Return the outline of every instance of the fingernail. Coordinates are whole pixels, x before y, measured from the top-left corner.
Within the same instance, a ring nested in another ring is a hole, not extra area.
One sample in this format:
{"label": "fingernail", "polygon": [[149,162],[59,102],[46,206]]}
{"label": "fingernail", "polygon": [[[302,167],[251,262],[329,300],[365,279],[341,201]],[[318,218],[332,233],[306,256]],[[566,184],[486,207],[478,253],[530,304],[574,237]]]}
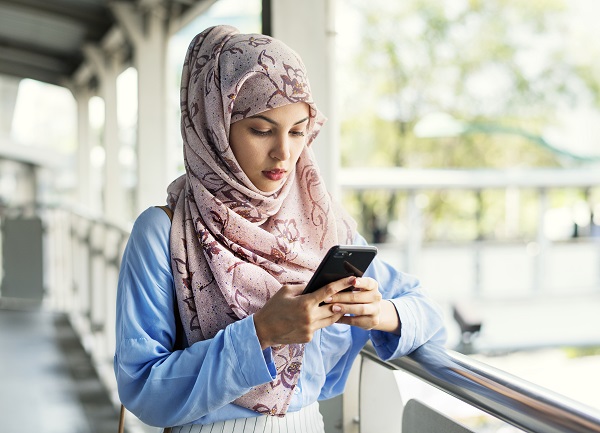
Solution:
{"label": "fingernail", "polygon": [[356,283],[357,279],[355,276],[351,276],[350,278],[349,276],[348,283],[351,283],[349,284],[354,285]]}
{"label": "fingernail", "polygon": [[337,305],[335,305],[332,307],[332,311],[336,313],[340,312],[342,310],[341,306]]}
{"label": "fingernail", "polygon": [[328,297],[328,298],[324,300],[324,302],[329,303],[332,301],[332,297]]}

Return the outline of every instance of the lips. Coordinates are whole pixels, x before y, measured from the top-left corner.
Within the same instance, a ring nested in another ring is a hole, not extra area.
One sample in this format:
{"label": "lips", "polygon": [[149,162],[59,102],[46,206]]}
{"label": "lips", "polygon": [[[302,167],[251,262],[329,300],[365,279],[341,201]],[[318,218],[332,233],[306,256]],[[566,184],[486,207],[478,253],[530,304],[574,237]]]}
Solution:
{"label": "lips", "polygon": [[272,170],[267,170],[262,172],[264,176],[270,180],[275,181],[282,180],[286,173],[286,170],[282,169],[274,169]]}

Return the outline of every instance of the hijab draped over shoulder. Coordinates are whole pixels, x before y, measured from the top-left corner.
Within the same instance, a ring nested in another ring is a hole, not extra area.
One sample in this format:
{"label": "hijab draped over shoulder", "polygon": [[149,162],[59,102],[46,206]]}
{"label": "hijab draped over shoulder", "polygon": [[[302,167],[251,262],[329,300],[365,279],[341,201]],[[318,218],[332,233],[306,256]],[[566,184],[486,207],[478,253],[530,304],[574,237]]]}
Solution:
{"label": "hijab draped over shoulder", "polygon": [[[218,26],[208,29],[196,36],[189,46],[183,67],[181,90],[181,126],[184,148],[185,173],[168,187],[168,204],[174,211],[170,240],[171,262],[180,317],[189,344],[211,338],[228,325],[255,313],[285,284],[307,283],[328,249],[335,244],[352,244],[356,224],[331,200],[320,175],[310,146],[325,120],[314,104],[303,63],[295,52],[278,40],[260,34],[240,34],[234,27]],[[268,193],[258,190],[245,175],[233,154],[228,142],[230,123],[268,110],[296,102],[305,102],[309,107],[307,143],[292,173],[276,191]],[[304,344],[292,344],[272,347],[277,376],[272,382],[249,389],[247,393],[236,399],[234,403],[260,413],[283,416],[286,412],[301,372]]]}

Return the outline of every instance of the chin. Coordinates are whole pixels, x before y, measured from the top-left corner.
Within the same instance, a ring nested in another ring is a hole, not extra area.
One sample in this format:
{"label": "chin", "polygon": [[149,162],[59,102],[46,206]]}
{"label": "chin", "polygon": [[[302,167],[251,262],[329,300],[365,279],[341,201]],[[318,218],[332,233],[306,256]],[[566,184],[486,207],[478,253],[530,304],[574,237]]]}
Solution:
{"label": "chin", "polygon": [[262,192],[268,194],[275,192],[283,185],[284,181],[281,181],[276,184],[272,183],[270,183],[267,185],[264,184],[259,186],[260,185],[254,185]]}

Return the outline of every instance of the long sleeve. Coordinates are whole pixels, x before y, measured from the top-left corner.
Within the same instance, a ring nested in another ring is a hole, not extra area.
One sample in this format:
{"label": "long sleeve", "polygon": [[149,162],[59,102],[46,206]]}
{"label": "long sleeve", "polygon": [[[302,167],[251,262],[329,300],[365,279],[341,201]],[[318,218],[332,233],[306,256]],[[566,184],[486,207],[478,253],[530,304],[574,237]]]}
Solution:
{"label": "long sleeve", "polygon": [[228,403],[254,386],[271,381],[274,377],[274,366],[270,357],[270,350],[262,351],[255,330],[252,316],[234,323],[221,331],[212,339],[196,343],[183,350],[172,351],[176,332],[174,309],[175,305],[172,276],[169,263],[168,242],[170,224],[166,215],[159,209],[149,209],[142,214],[135,223],[123,257],[119,278],[117,301],[117,345],[114,361],[120,399],[126,407],[147,424],[158,426],[180,425],[201,420],[205,423],[228,418],[254,415],[251,411]]}
{"label": "long sleeve", "polygon": [[[229,402],[248,391],[251,387],[271,381],[276,376],[270,348],[262,352],[251,316],[231,324],[211,339],[198,342],[183,350],[174,350],[176,329],[174,309],[176,305],[169,255],[170,221],[161,209],[151,208],[141,214],[134,226],[122,260],[117,297],[117,343],[114,364],[120,398],[126,407],[147,424],[158,426],[171,426],[192,423],[209,423],[227,419],[256,416],[256,413]],[[320,399],[326,399],[342,393],[351,367],[361,349],[370,338],[380,356],[384,359],[406,355],[428,340],[444,342],[445,334],[441,315],[435,305],[423,293],[417,279],[402,273],[377,258],[364,274],[378,281],[383,297],[394,303],[402,325],[400,336],[338,324],[316,331],[312,341],[306,345],[300,380],[294,391],[289,411],[296,411]],[[355,244],[367,244],[362,237],[357,236]]]}
{"label": "long sleeve", "polygon": [[[321,389],[319,399],[331,398],[343,392],[348,374],[354,360],[366,342],[370,338],[377,353],[384,360],[401,357],[410,353],[426,342],[431,341],[443,345],[446,339],[446,331],[444,327],[442,314],[438,306],[424,294],[417,278],[399,271],[376,257],[363,276],[373,278],[378,282],[383,298],[389,300],[394,304],[401,323],[401,335],[378,331],[369,331],[344,325],[335,325],[322,331],[323,352],[346,343],[345,352],[330,350],[330,356],[323,355],[326,372],[326,380]],[[367,245],[366,240],[357,234],[354,245]]]}
{"label": "long sleeve", "polygon": [[[391,301],[396,308],[401,324],[401,336],[379,331],[370,331],[371,339],[378,354],[384,360],[400,357],[410,353],[428,341],[444,344],[447,337],[443,322],[443,317],[439,308],[434,302],[424,294],[419,281],[416,277],[400,272],[382,260],[375,260],[365,274],[379,282],[383,298]],[[366,244],[365,240],[361,238],[357,241]]]}

